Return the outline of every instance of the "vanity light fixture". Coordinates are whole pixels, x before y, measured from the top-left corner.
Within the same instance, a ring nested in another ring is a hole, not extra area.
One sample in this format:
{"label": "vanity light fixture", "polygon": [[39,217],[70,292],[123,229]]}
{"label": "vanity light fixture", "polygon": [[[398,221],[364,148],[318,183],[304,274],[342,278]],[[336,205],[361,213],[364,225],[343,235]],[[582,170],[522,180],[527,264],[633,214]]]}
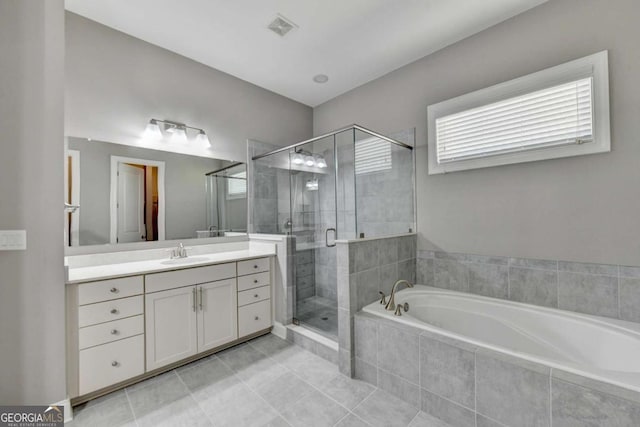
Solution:
{"label": "vanity light fixture", "polygon": [[309,167],[326,168],[327,164],[323,156],[319,154],[314,154],[304,150],[299,150],[292,154],[291,158],[291,162],[296,165],[304,165]]}
{"label": "vanity light fixture", "polygon": [[312,178],[314,179],[307,180],[305,186],[308,191],[316,191],[319,189],[319,185],[318,180],[317,178]]}
{"label": "vanity light fixture", "polygon": [[211,147],[211,143],[206,133],[203,129],[186,125],[186,124],[173,121],[156,119],[152,118],[147,125],[142,138],[149,141],[155,141],[162,140],[165,134],[170,135],[170,141],[171,143],[183,145],[188,143],[188,131],[190,130],[199,131],[195,138],[195,142],[205,148]]}

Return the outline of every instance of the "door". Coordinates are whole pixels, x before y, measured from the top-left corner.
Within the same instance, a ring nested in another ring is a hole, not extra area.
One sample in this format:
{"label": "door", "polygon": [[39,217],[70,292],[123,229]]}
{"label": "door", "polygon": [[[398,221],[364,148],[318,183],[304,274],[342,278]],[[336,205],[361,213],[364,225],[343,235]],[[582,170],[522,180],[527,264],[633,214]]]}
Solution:
{"label": "door", "polygon": [[236,278],[225,280],[202,284],[197,286],[198,298],[198,314],[197,318],[198,326],[198,352],[200,352],[214,348],[234,340],[238,338],[237,325],[237,293]]}
{"label": "door", "polygon": [[338,230],[336,193],[335,138],[331,136],[299,146],[290,151],[290,175],[292,232],[296,237],[295,320],[299,323],[333,339],[337,339],[337,298],[336,255],[335,242]]}
{"label": "door", "polygon": [[146,325],[146,347],[147,371],[155,369],[191,356],[197,353],[197,329],[196,314],[197,306],[195,285],[145,295]]}
{"label": "door", "polygon": [[118,169],[117,178],[118,182],[117,201],[117,239],[118,243],[134,242],[146,240],[146,233],[144,216],[145,196],[145,168],[141,166],[134,166],[124,163],[118,163]]}

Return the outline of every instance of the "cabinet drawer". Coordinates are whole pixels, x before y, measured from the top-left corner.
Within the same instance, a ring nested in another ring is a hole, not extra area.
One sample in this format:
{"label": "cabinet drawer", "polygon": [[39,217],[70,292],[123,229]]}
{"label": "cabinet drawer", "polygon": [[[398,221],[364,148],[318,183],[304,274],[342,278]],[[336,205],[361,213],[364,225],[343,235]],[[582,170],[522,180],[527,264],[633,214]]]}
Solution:
{"label": "cabinet drawer", "polygon": [[265,300],[270,298],[270,286],[263,286],[261,287],[244,291],[238,292],[238,306],[242,306],[254,303]]}
{"label": "cabinet drawer", "polygon": [[144,333],[144,315],[136,316],[100,324],[79,329],[79,348],[83,349],[138,335]]}
{"label": "cabinet drawer", "polygon": [[133,337],[79,351],[79,394],[83,395],[144,373],[144,335],[139,335]]}
{"label": "cabinet drawer", "polygon": [[266,300],[241,307],[238,308],[238,332],[239,338],[267,328],[271,326],[271,300]]}
{"label": "cabinet drawer", "polygon": [[143,296],[136,296],[121,299],[81,306],[78,309],[78,323],[79,327],[83,327],[141,314],[143,313]]}
{"label": "cabinet drawer", "polygon": [[251,274],[260,272],[269,271],[270,265],[270,258],[260,258],[251,260],[239,261],[237,264],[238,274],[239,276]]}
{"label": "cabinet drawer", "polygon": [[78,304],[83,305],[136,295],[143,293],[143,276],[135,276],[133,277],[128,277],[82,284],[78,286]]}
{"label": "cabinet drawer", "polygon": [[155,292],[198,284],[221,280],[234,277],[236,276],[236,268],[235,263],[227,263],[210,266],[191,268],[173,271],[151,274],[145,276],[145,291],[148,293]]}
{"label": "cabinet drawer", "polygon": [[270,284],[270,272],[265,272],[263,273],[253,274],[245,276],[238,277],[238,291],[243,291],[254,288],[265,286]]}

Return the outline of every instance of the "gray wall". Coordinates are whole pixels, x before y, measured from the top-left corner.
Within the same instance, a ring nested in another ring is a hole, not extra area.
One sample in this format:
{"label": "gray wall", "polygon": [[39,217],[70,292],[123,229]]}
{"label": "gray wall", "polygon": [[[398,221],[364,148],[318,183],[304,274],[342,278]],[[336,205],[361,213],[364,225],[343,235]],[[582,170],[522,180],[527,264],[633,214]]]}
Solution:
{"label": "gray wall", "polygon": [[205,174],[221,167],[221,161],[213,159],[134,147],[98,141],[88,142],[84,139],[70,137],[69,148],[80,151],[80,245],[105,244],[110,242],[110,168],[112,155],[165,162],[165,238],[169,240],[173,239],[196,238],[196,230],[206,230],[208,227],[206,215],[206,179]]}
{"label": "gray wall", "polygon": [[[553,0],[340,96],[314,109],[314,134],[320,134],[353,122],[384,133],[416,127],[418,241],[420,249],[454,252],[617,264],[640,265],[640,166],[640,91],[636,85],[640,72],[640,28],[637,24],[640,8],[638,0]],[[505,166],[433,176],[427,176],[426,122],[428,105],[609,48],[610,62],[612,153]]]}
{"label": "gray wall", "polygon": [[27,229],[27,251],[13,252],[0,252],[0,404],[46,404],[65,399],[65,349],[63,244],[63,122],[64,12],[62,0],[28,0],[14,1],[2,0],[0,4],[0,167],[0,229]]}
{"label": "gray wall", "polygon": [[212,142],[215,157],[227,160],[246,161],[246,139],[251,138],[284,146],[310,137],[312,128],[312,112],[311,108],[206,66],[74,14],[66,13],[66,49],[65,131],[67,135],[124,143],[137,143],[150,117],[175,120],[206,129]]}

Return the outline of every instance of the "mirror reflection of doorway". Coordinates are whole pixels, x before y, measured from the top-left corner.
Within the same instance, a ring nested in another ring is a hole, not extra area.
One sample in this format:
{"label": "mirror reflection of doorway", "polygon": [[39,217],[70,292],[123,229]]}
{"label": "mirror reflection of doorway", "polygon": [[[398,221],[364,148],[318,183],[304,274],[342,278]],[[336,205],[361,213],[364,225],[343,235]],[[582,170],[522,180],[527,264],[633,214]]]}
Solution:
{"label": "mirror reflection of doorway", "polygon": [[164,162],[127,158],[112,156],[111,197],[111,243],[127,243],[131,242],[164,240]]}
{"label": "mirror reflection of doorway", "polygon": [[[77,150],[69,150],[67,152],[67,158],[65,164],[65,202],[70,206],[80,206],[80,152]],[[79,227],[80,213],[78,209],[66,210],[65,223],[66,239],[65,244],[69,246],[79,246]]]}

